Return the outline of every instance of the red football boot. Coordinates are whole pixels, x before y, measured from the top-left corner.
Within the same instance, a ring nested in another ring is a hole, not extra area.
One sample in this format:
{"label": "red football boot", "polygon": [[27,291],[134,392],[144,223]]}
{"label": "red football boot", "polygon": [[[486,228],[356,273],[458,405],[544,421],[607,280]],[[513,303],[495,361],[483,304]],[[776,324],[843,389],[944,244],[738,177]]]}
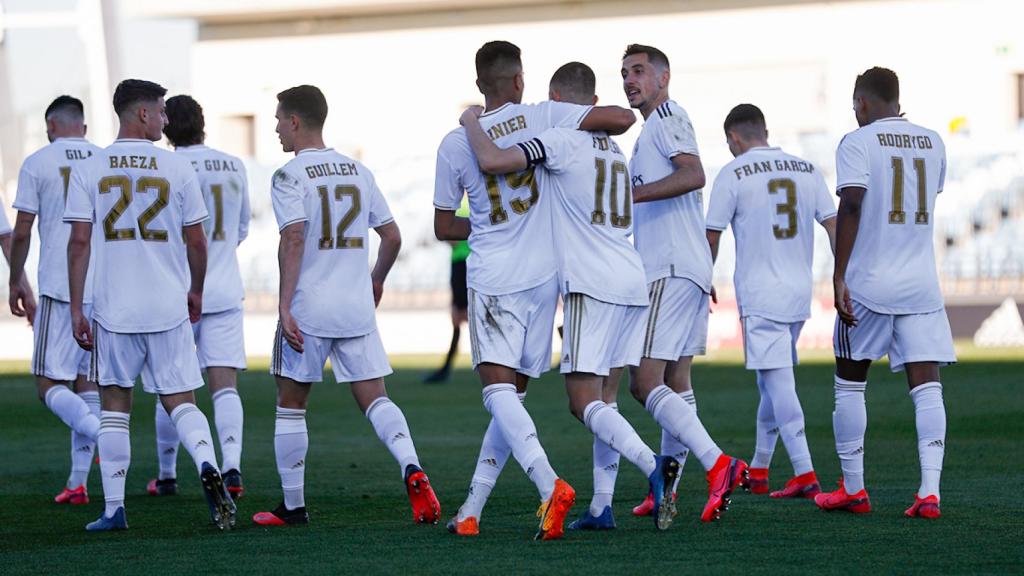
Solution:
{"label": "red football boot", "polygon": [[89,503],[89,497],[85,485],[83,484],[74,489],[64,488],[61,493],[54,497],[54,502],[58,504],[84,505]]}
{"label": "red football boot", "polygon": [[701,516],[702,522],[708,522],[718,519],[723,511],[727,510],[731,494],[736,487],[749,488],[748,473],[749,466],[743,461],[723,454],[721,454],[712,469],[708,471],[706,476],[709,486],[709,497]]}
{"label": "red football boot", "polygon": [[768,468],[749,468],[749,472],[750,492],[754,494],[769,494],[769,472]]}
{"label": "red football boot", "polygon": [[866,490],[862,489],[855,494],[851,495],[847,493],[842,479],[840,479],[837,490],[829,493],[822,492],[814,497],[814,502],[822,509],[827,511],[836,510],[842,510],[857,514],[865,514],[871,511],[870,501]]}
{"label": "red football boot", "polygon": [[915,503],[904,512],[907,517],[919,517],[933,519],[941,517],[938,497],[934,495],[930,495],[922,499],[915,493]]}
{"label": "red football boot", "polygon": [[418,466],[410,465],[406,468],[405,482],[411,506],[412,506],[414,522],[428,524],[436,524],[439,520],[441,512],[440,505],[427,476]]}
{"label": "red football boot", "polygon": [[811,499],[821,492],[820,485],[814,471],[811,471],[791,479],[787,482],[782,490],[776,491],[770,493],[770,498],[806,498]]}

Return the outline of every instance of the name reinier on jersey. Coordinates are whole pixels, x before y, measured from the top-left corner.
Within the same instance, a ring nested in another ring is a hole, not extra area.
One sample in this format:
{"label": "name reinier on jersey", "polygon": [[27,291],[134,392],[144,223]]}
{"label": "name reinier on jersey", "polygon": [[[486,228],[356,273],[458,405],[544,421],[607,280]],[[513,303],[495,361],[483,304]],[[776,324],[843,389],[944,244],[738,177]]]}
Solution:
{"label": "name reinier on jersey", "polygon": [[836,152],[837,191],[850,187],[866,188],[857,236],[848,265],[845,279],[852,298],[875,312],[890,314],[918,314],[938,311],[944,306],[939,284],[933,244],[934,207],[937,196],[943,190],[946,168],[945,145],[936,132],[914,124],[901,117],[892,117],[878,120],[845,135]]}
{"label": "name reinier on jersey", "polygon": [[64,218],[64,222],[93,222],[92,258],[95,281],[93,316],[107,331],[134,334],[166,331],[188,320],[187,295],[191,281],[182,228],[205,221],[207,213],[196,174],[189,161],[182,156],[141,139],[118,139],[72,172]]}
{"label": "name reinier on jersey", "polygon": [[296,222],[306,222],[304,248],[297,288],[291,306],[291,312],[302,332],[324,338],[348,338],[366,335],[376,329],[375,308],[369,266],[369,230],[394,221],[388,205],[371,172],[362,164],[330,148],[303,150],[274,174],[272,182],[272,203],[280,230]]}
{"label": "name reinier on jersey", "polygon": [[649,299],[642,260],[630,240],[631,233],[632,195],[625,157],[616,143],[603,132],[586,132],[572,129],[557,128],[547,130],[538,137],[520,145],[531,164],[542,162],[545,169],[537,172],[541,194],[553,195],[551,212],[562,294],[581,293],[605,302],[623,305],[648,306]]}
{"label": "name reinier on jersey", "polygon": [[[508,294],[535,287],[556,276],[557,268],[550,222],[549,202],[542,194],[532,193],[537,190],[533,169],[504,176],[490,176],[482,173],[466,137],[464,129],[460,127],[446,135],[438,149],[435,177],[434,207],[456,212],[465,193],[469,196],[471,231],[469,242],[471,252],[467,262],[467,285],[475,291],[488,295]],[[538,136],[547,129],[558,127],[577,129],[593,107],[550,101],[535,104],[506,104],[479,117],[482,128],[499,147],[506,148]]]}
{"label": "name reinier on jersey", "polygon": [[[710,292],[713,265],[706,237],[702,190],[695,190],[680,196],[650,202],[636,203],[634,210],[635,245],[643,258],[648,283],[666,277],[679,277],[691,280],[706,292]],[[634,147],[629,169],[634,187],[655,182],[672,174],[676,169],[671,159],[681,154],[699,155],[693,127],[687,113],[674,100],[667,100],[647,118]]]}
{"label": "name reinier on jersey", "polygon": [[[85,161],[102,150],[83,138],[58,138],[26,158],[19,173],[17,190],[14,206],[16,210],[36,215],[40,240],[38,274],[38,288],[41,295],[65,302],[70,302],[67,257],[67,248],[71,226],[63,220],[65,204],[72,175]],[[93,298],[90,272],[87,276],[83,301],[88,304]]]}
{"label": "name reinier on jersey", "polygon": [[250,218],[250,205],[245,167],[240,159],[204,145],[177,147],[176,152],[186,157],[196,171],[207,209],[210,216],[203,224],[207,235],[207,270],[205,279],[203,301],[203,313],[214,313],[238,308],[245,297],[236,250],[237,246],[247,237]]}
{"label": "name reinier on jersey", "polygon": [[821,172],[811,163],[773,147],[755,147],[726,164],[715,179],[709,201],[707,229],[722,231],[731,223],[736,240],[737,257],[734,278],[740,315],[761,317],[780,322],[797,322],[809,318],[813,284],[812,269],[815,221],[820,223],[836,215],[835,205]]}

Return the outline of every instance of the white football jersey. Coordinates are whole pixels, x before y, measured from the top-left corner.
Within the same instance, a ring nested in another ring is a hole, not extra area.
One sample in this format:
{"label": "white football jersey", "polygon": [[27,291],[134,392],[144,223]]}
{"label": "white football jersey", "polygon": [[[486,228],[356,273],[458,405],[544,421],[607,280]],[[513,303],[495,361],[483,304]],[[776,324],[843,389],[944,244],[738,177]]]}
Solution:
{"label": "white football jersey", "polygon": [[247,237],[250,218],[250,206],[245,167],[240,159],[204,145],[178,147],[175,151],[188,158],[197,173],[200,185],[210,217],[204,223],[208,243],[207,270],[204,288],[203,313],[215,313],[240,307],[244,293],[236,250],[238,245]]}
{"label": "white football jersey", "polygon": [[[469,239],[471,252],[467,262],[467,285],[481,294],[496,295],[518,292],[543,284],[557,274],[550,222],[549,203],[539,192],[533,167],[521,172],[500,176],[486,175],[481,172],[463,129],[459,127],[443,139],[438,151],[435,178],[434,206],[442,210],[457,211],[465,193],[469,197],[471,232]],[[480,124],[497,146],[505,148],[530,139],[553,127],[578,128],[592,107],[547,101],[532,105],[508,103],[480,116]]]}
{"label": "white football jersey", "polygon": [[161,332],[176,327],[188,319],[187,296],[191,281],[182,228],[205,221],[207,213],[194,169],[184,157],[142,139],[118,139],[108,147],[99,151],[72,172],[64,218],[65,222],[93,222],[92,248],[94,295],[93,318],[109,331],[128,334]]}
{"label": "white football jersey", "polygon": [[581,293],[608,303],[637,306],[648,306],[649,299],[642,260],[630,240],[632,232],[632,194],[626,159],[616,143],[604,133],[555,128],[546,131],[536,138],[519,145],[532,165],[542,163],[546,169],[537,172],[541,195],[553,196],[551,212],[562,294]]}
{"label": "white football jersey", "polygon": [[[72,173],[88,159],[102,149],[82,138],[59,138],[26,158],[19,173],[17,192],[14,204],[16,210],[36,215],[40,244],[39,248],[38,289],[39,293],[53,299],[66,302],[70,301],[67,259],[67,247],[71,226],[63,221],[65,205]],[[92,285],[87,277],[84,294],[84,303],[92,302]]]}
{"label": "white football jersey", "polygon": [[946,169],[945,145],[937,133],[898,117],[880,119],[843,137],[836,154],[837,191],[849,187],[866,188],[856,241],[846,270],[846,281],[851,297],[875,312],[890,314],[911,314],[932,312],[944,308],[939,286],[933,243],[934,207],[937,196],[943,189]]}
{"label": "white football jersey", "polygon": [[[681,196],[650,202],[636,203],[634,211],[635,244],[643,259],[648,283],[667,276],[690,279],[708,293],[711,289],[712,263],[709,247],[706,240],[702,190],[694,190]],[[687,114],[675,101],[668,100],[656,109],[646,120],[634,147],[629,167],[634,187],[659,181],[676,171],[672,158],[681,154],[699,155],[693,127]]]}
{"label": "white football jersey", "polygon": [[737,157],[721,169],[713,185],[707,216],[707,229],[722,231],[731,223],[736,240],[737,257],[734,278],[740,316],[757,316],[784,323],[798,322],[809,318],[813,283],[812,272],[815,221],[820,222],[835,216],[836,210],[829,190],[820,171],[811,163],[773,147],[755,147]]}
{"label": "white football jersey", "polygon": [[272,184],[272,202],[280,230],[295,222],[305,222],[305,242],[298,284],[291,307],[292,314],[303,333],[326,338],[347,338],[366,335],[376,329],[375,309],[369,265],[369,229],[379,227],[393,221],[389,208],[370,171],[363,165],[331,148],[303,150],[274,174]]}

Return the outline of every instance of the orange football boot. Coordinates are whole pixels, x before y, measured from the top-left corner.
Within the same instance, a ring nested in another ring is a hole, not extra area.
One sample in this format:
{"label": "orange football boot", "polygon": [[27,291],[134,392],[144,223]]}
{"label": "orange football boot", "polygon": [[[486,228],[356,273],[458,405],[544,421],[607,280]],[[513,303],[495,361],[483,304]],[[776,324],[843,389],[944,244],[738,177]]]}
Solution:
{"label": "orange football boot", "polygon": [[564,534],[564,521],[575,501],[575,491],[568,483],[561,479],[556,479],[553,493],[550,498],[541,504],[536,515],[541,519],[535,540],[552,540],[562,538]]}

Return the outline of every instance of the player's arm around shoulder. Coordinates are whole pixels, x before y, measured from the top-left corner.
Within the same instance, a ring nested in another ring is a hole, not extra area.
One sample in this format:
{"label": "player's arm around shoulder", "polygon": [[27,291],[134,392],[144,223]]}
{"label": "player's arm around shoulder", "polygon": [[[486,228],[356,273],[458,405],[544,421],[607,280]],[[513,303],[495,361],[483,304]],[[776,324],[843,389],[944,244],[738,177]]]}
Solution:
{"label": "player's arm around shoulder", "polygon": [[498,175],[518,171],[528,167],[528,160],[522,149],[518,145],[507,148],[500,148],[487,136],[479,122],[479,117],[483,110],[480,106],[473,106],[466,109],[460,118],[460,122],[465,128],[467,137],[481,170],[487,174]]}
{"label": "player's arm around shoulder", "polygon": [[605,132],[612,136],[624,134],[636,121],[636,115],[632,110],[612,105],[614,106],[593,106],[580,123],[579,129],[585,131],[592,131]]}

